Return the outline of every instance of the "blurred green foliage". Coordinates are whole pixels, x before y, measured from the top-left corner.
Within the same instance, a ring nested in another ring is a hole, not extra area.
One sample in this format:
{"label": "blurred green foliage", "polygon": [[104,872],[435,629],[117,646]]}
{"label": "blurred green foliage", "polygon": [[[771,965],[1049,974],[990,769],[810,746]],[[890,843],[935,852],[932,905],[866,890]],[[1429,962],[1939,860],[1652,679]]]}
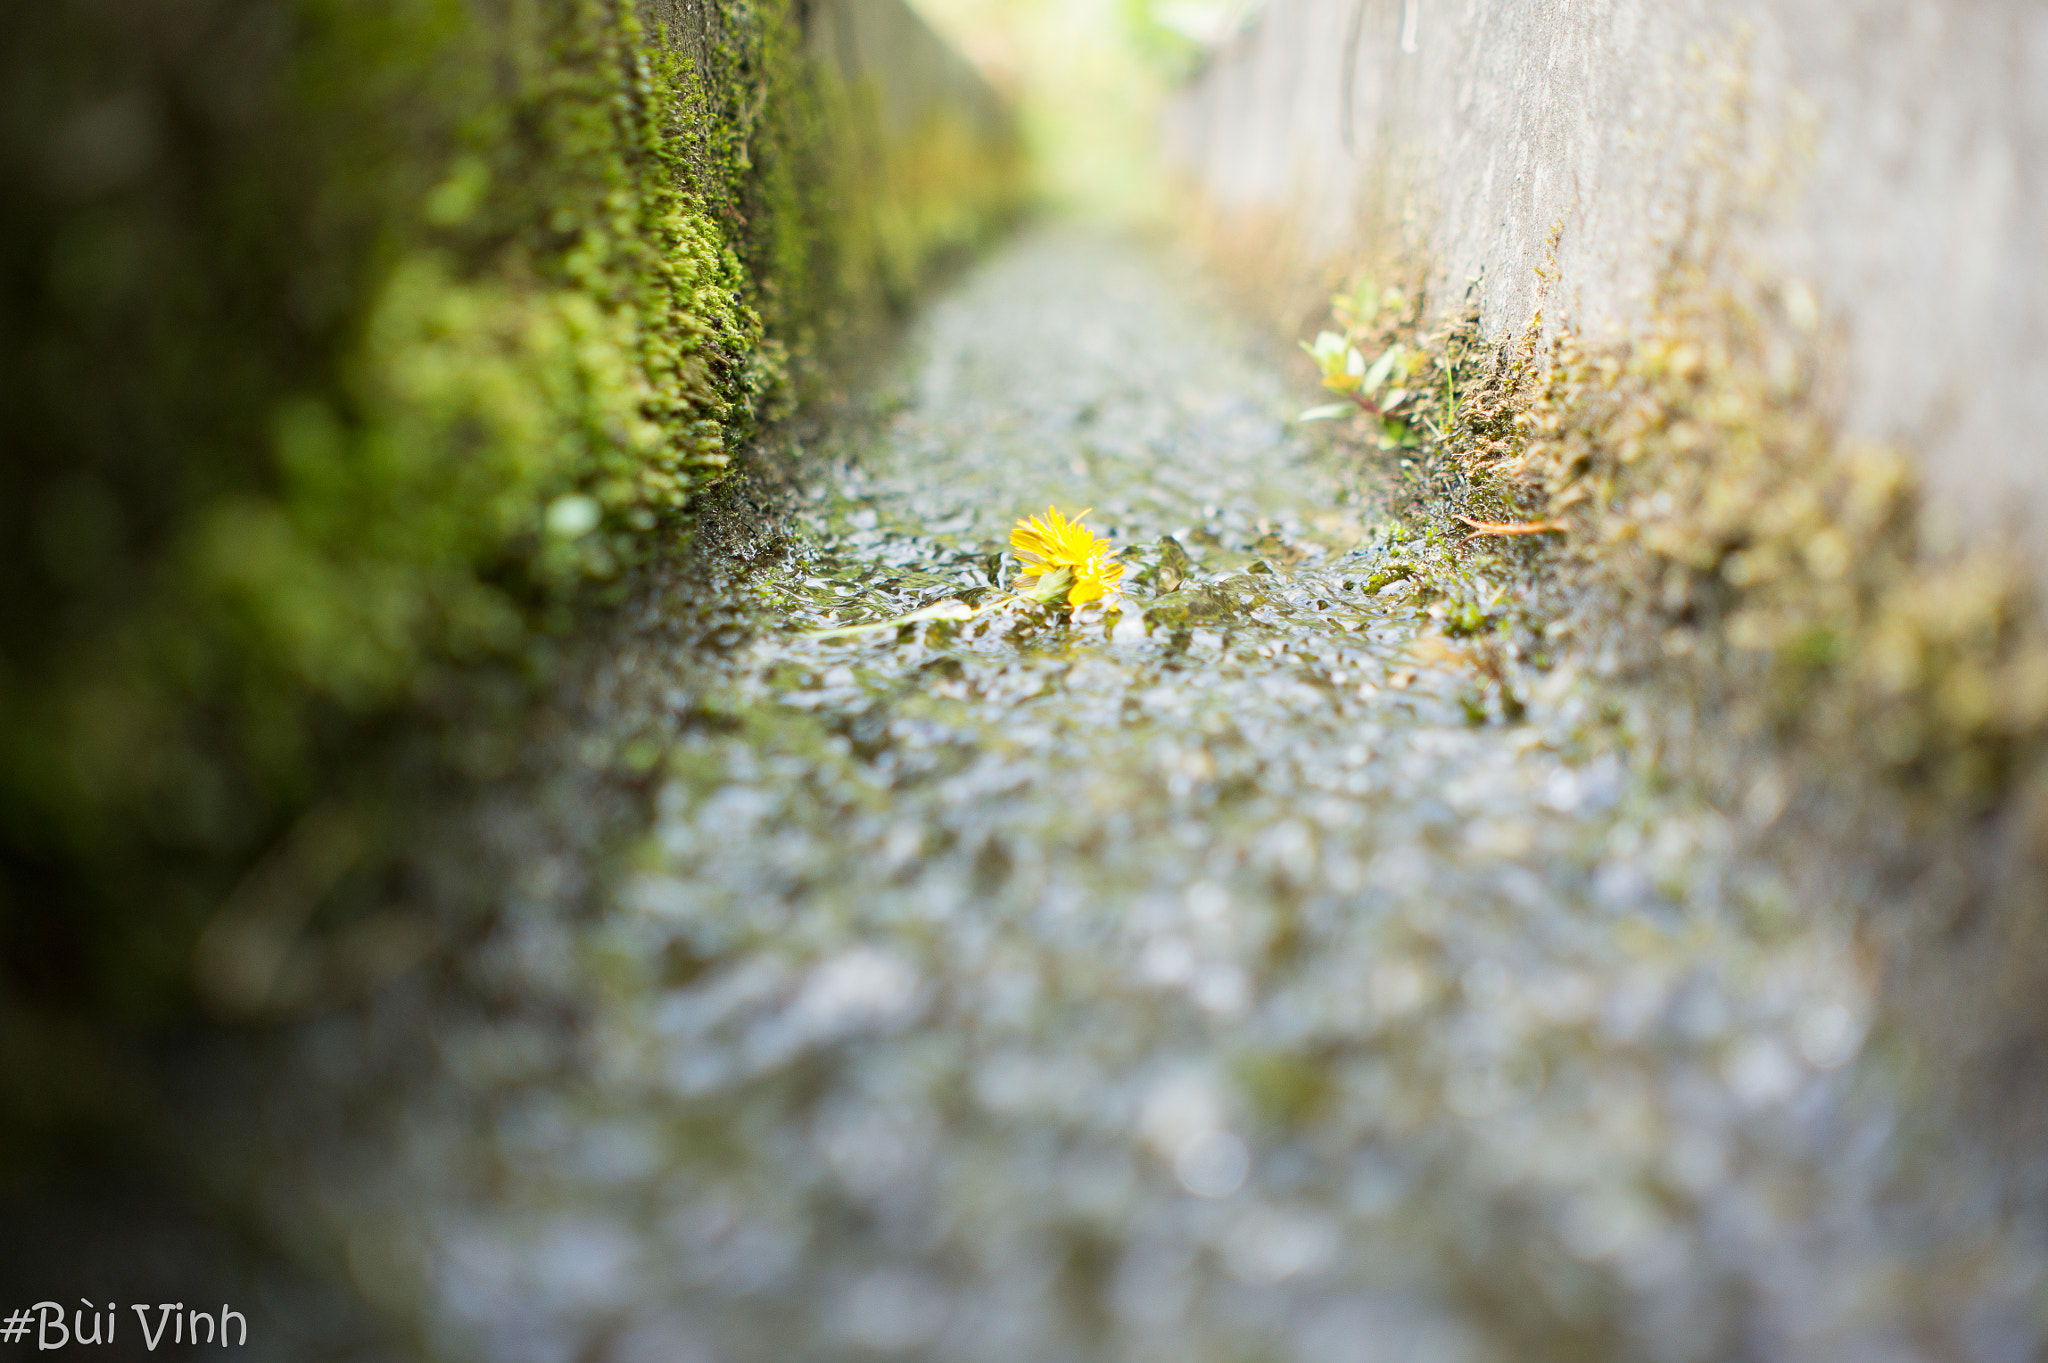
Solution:
{"label": "blurred green foliage", "polygon": [[0,441],[0,954],[9,999],[153,1015],[181,999],[192,939],[266,847],[376,755],[394,729],[461,722],[460,676],[480,664],[534,675],[546,643],[635,562],[680,542],[682,513],[744,443],[855,348],[940,251],[989,230],[1014,196],[1015,158],[998,128],[935,126],[876,155],[860,93],[806,57],[804,0],[742,0],[688,7],[574,0],[55,0],[0,13]]}
{"label": "blurred green foliage", "polygon": [[1161,114],[1172,89],[1203,58],[1205,43],[1192,35],[1218,29],[1227,0],[1191,0],[1193,8],[1163,0],[914,0],[916,9],[977,63],[1014,102],[1043,200],[1063,213],[1149,230],[1177,228],[1179,207],[1156,151]]}
{"label": "blurred green foliage", "polygon": [[1133,52],[1172,83],[1192,75],[1207,55],[1206,41],[1221,35],[1224,14],[1212,5],[1193,5],[1196,15],[1188,15],[1189,5],[1175,5],[1157,0],[1119,0],[1118,13]]}

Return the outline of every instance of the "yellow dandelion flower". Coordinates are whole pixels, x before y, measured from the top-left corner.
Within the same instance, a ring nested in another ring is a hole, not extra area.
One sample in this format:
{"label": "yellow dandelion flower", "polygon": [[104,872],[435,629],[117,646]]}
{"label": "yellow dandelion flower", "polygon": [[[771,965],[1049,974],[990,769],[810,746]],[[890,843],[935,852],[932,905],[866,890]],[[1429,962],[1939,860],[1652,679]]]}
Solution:
{"label": "yellow dandelion flower", "polygon": [[1015,587],[1020,593],[1052,600],[1063,586],[1068,604],[1077,606],[1099,599],[1118,590],[1123,570],[1107,540],[1099,539],[1080,522],[1089,513],[1086,509],[1069,521],[1054,506],[1044,516],[1018,520],[1009,540],[1023,563],[1023,571]]}

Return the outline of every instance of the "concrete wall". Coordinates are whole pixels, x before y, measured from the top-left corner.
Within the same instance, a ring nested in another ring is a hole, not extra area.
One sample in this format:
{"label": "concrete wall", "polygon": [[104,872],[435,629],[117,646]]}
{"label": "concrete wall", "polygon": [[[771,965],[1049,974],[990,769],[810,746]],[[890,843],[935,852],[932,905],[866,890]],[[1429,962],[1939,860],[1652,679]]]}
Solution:
{"label": "concrete wall", "polygon": [[968,113],[997,136],[1007,131],[1009,115],[994,91],[976,69],[938,35],[902,0],[812,0],[804,23],[813,55],[835,67],[849,86],[871,84],[878,93],[884,135],[896,138],[912,136],[940,110],[950,114]]}
{"label": "concrete wall", "polygon": [[[882,136],[895,142],[913,136],[935,117],[957,118],[966,114],[994,140],[1010,137],[1010,113],[975,66],[930,29],[905,0],[790,0],[789,9],[801,26],[808,54],[850,86],[877,92]],[[728,0],[637,0],[643,22],[662,26],[698,60],[703,61],[721,30],[735,22]]]}
{"label": "concrete wall", "polygon": [[1732,267],[1814,299],[1842,366],[1848,429],[1918,450],[1931,491],[1981,525],[2018,515],[2037,554],[2048,542],[2048,7],[2015,0],[1396,0],[1273,0],[1256,23],[1224,45],[1168,111],[1169,156],[1225,217],[1283,222],[1309,260],[1361,259],[1400,234],[1429,254],[1435,307],[1451,306],[1483,270],[1483,321],[1491,335],[1521,326],[1535,305],[1548,234],[1560,219],[1558,314],[1591,328],[1641,321],[1645,294],[1687,234]]}

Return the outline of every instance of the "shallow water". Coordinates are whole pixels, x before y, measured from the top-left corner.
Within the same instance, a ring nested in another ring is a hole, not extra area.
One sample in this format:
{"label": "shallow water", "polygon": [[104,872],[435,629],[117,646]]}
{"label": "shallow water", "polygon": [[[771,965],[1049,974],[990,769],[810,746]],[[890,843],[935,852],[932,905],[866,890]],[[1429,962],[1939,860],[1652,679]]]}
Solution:
{"label": "shallow water", "polygon": [[[1301,442],[1282,420],[1291,396],[1187,283],[1132,246],[1055,231],[1006,250],[933,307],[900,370],[901,404],[852,463],[790,513],[788,551],[728,570],[737,605],[697,617],[672,655],[629,660],[663,712],[632,749],[656,790],[653,828],[605,877],[607,908],[582,919],[552,909],[584,869],[545,860],[469,964],[468,1004],[432,999],[308,1034],[301,1071],[376,1140],[316,1132],[273,1192],[339,1237],[354,1286],[438,1353],[502,1360],[1086,1359],[1370,1361],[2031,1357],[2041,1343],[2041,1259],[1955,1171],[1918,1166],[1892,1066],[1865,1042],[1872,1002],[1846,931],[1745,850],[1772,797],[1720,812],[1630,758],[1596,681],[1518,656],[1527,606],[1510,579],[1468,564],[1459,591],[1518,629],[1449,638],[1438,599],[1385,571],[1416,551],[1381,524],[1363,471]],[[1052,501],[1132,548],[1122,612],[1018,612],[832,640],[801,632],[984,595],[1015,572],[999,558],[1011,520]],[[352,1057],[401,1044],[415,1071],[394,1099]]]}

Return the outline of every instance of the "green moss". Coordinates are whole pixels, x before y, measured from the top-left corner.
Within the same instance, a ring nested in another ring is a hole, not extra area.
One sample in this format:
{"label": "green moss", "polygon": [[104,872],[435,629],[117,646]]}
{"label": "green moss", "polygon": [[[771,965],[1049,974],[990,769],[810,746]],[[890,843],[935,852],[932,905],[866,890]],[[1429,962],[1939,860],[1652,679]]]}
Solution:
{"label": "green moss", "polygon": [[0,683],[0,910],[17,993],[142,1004],[177,993],[191,936],[279,832],[315,804],[386,799],[379,734],[466,723],[461,678],[476,667],[541,670],[547,643],[640,561],[684,540],[690,505],[761,429],[825,383],[947,250],[990,231],[1014,201],[1014,156],[1002,133],[945,124],[897,146],[879,173],[854,153],[875,129],[840,116],[847,94],[808,60],[794,5],[776,0],[683,9],[665,26],[614,0],[247,0],[225,7],[188,0],[139,16],[77,6],[15,7],[6,18],[5,175],[24,189],[0,226],[0,373],[13,448],[0,478],[0,571],[7,575]]}
{"label": "green moss", "polygon": [[[1420,289],[1360,288],[1335,303],[1337,317],[1367,348],[1400,342],[1419,353],[1411,421],[1427,440],[1403,471],[1406,514],[1442,533],[1479,519],[1545,528],[1540,541],[1475,536],[1465,550],[1532,575],[1560,625],[1708,711],[1710,724],[1768,760],[1788,758],[1848,808],[1883,793],[1934,846],[1987,819],[2028,822],[2029,791],[2048,787],[2048,621],[2036,576],[2015,544],[1990,534],[1965,540],[1934,533],[1909,454],[1844,438],[1826,321],[1803,283],[1769,277],[1719,244],[1744,217],[1777,213],[1810,164],[1813,130],[1802,118],[1759,120],[1742,95],[1747,37],[1740,31],[1719,58],[1702,49],[1685,81],[1716,118],[1688,154],[1722,184],[1681,238],[1635,332],[1599,344],[1533,316],[1519,334],[1484,340],[1470,309],[1425,308]],[[2003,857],[2048,866],[2048,837],[2017,832]],[[1426,279],[1425,261],[1378,260],[1381,279]],[[1556,293],[1558,222],[1538,274],[1547,295]],[[1432,332],[1423,321],[1432,311],[1450,318]]]}
{"label": "green moss", "polygon": [[1503,471],[1543,497],[1549,514],[1569,520],[1585,569],[1668,654],[1722,675],[1736,722],[1819,752],[1856,754],[1850,766],[1965,816],[2000,804],[2048,749],[2048,644],[2031,578],[2014,552],[1994,542],[1931,551],[1911,463],[1900,453],[1846,442],[1810,393],[1813,359],[1794,349],[1799,329],[1781,307],[1681,271],[1666,288],[1655,332],[1630,345],[1593,353],[1567,333],[1522,393],[1525,442],[1500,456]]}
{"label": "green moss", "polygon": [[[1564,534],[1468,540],[1456,555],[1464,570],[1517,578],[1537,607],[1523,622],[1635,698],[1629,727],[1656,769],[1675,771],[1773,847],[1815,900],[1852,912],[1893,1016],[1932,1058],[1945,1090],[2004,1121],[2036,1121],[2020,1109],[2039,1096],[2014,1080],[2016,1061],[2048,1043],[2048,914],[2048,605],[2022,546],[1993,533],[1959,534],[1926,504],[1909,454],[1844,437],[1825,320],[1805,287],[1681,254],[1635,334],[1593,345],[1565,327],[1545,342],[1540,319],[1507,341],[1483,347],[1469,316],[1426,334],[1419,300],[1369,323],[1421,351],[1458,392],[1417,413],[1426,446],[1402,461],[1400,509],[1410,523],[1440,534],[1466,515],[1559,527]],[[1454,611],[1475,600],[1438,556],[1417,556]]]}
{"label": "green moss", "polygon": [[[1509,341],[1484,346],[1470,311],[1428,331],[1420,289],[1391,289],[1371,308],[1342,296],[1335,316],[1364,349],[1402,343],[1415,353],[1407,415],[1425,444],[1401,465],[1399,506],[1428,542],[1458,534],[1466,563],[1492,558],[1542,579],[1547,613],[1577,613],[1583,632],[1622,629],[1638,654],[1710,679],[1728,726],[1824,753],[1855,752],[1849,785],[1869,775],[1965,816],[2000,804],[2048,753],[2048,638],[2031,576],[2011,547],[1989,542],[1930,551],[1916,480],[1904,454],[1845,441],[1817,393],[1813,306],[1800,287],[1730,286],[1705,266],[1679,264],[1668,273],[1645,331],[1595,348],[1565,327],[1546,344],[1540,315]],[[1435,563],[1430,580],[1446,587],[1445,632],[1471,635],[1486,625],[1485,612]],[[1477,521],[1545,529],[1544,546],[1468,530]],[[1381,273],[1419,278],[1395,261]]]}

